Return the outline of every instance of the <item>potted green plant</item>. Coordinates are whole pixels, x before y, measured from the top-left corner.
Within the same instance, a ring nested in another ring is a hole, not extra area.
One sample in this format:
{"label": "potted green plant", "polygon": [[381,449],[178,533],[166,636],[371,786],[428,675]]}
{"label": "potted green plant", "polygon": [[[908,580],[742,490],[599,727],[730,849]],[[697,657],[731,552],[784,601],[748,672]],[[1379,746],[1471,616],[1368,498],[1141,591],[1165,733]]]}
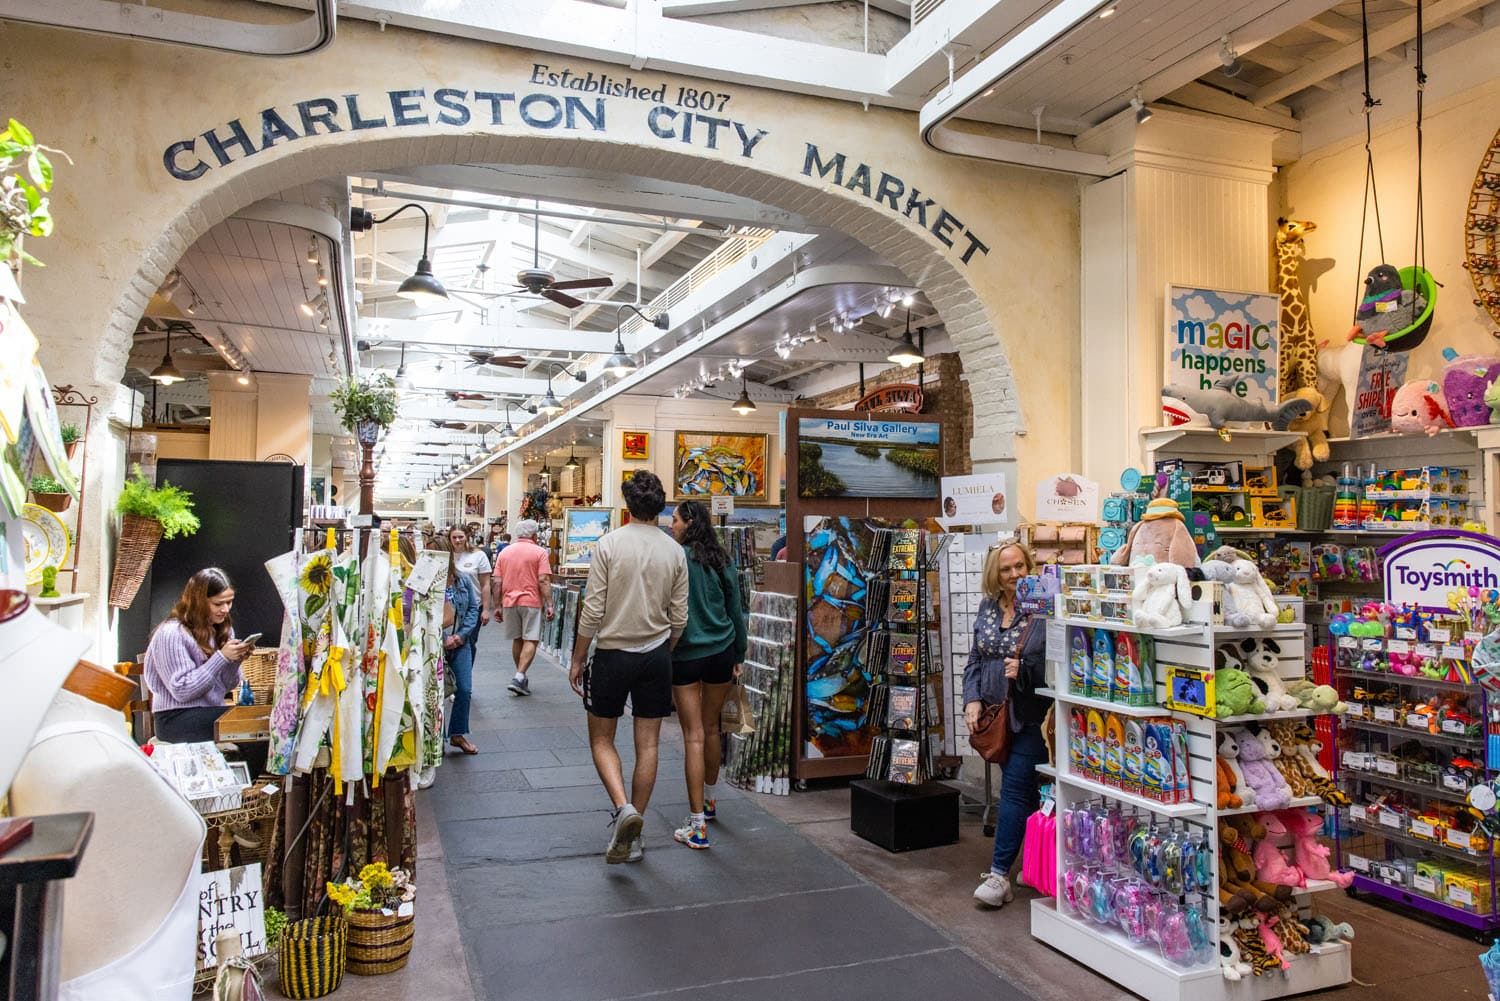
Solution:
{"label": "potted green plant", "polygon": [[71,163],[66,154],[37,143],[29,130],[14,119],[9,119],[5,130],[0,133],[0,261],[10,264],[28,263],[39,266],[43,263],[21,248],[24,236],[45,237],[53,231],[53,220],[45,193],[51,190],[54,172],[48,153],[60,154]]}
{"label": "potted green plant", "polygon": [[71,496],[60,482],[47,474],[34,474],[30,482],[30,488],[34,502],[51,511],[60,513],[67,510],[71,503]]}
{"label": "potted green plant", "polygon": [[381,431],[389,427],[396,420],[398,395],[393,378],[388,373],[382,372],[363,379],[351,376],[340,383],[330,395],[330,402],[345,429],[355,434],[362,445],[375,445]]}
{"label": "potted green plant", "polygon": [[81,430],[76,423],[63,423],[60,428],[61,438],[65,446],[66,454],[69,459],[73,458],[81,437]]}
{"label": "potted green plant", "polygon": [[115,508],[123,516],[109,598],[110,606],[118,608],[128,608],[143,582],[160,540],[193,535],[201,525],[194,511],[190,493],[169,483],[156,486],[146,479],[137,464],[123,487]]}

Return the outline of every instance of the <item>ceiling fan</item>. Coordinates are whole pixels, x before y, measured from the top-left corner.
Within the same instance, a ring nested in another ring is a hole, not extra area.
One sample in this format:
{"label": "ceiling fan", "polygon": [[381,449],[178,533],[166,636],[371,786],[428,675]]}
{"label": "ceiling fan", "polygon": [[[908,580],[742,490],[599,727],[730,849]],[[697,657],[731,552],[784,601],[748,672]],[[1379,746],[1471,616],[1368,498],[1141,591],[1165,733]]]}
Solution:
{"label": "ceiling fan", "polygon": [[463,430],[469,427],[469,422],[432,420],[430,423],[433,427],[438,429],[459,430]]}
{"label": "ceiling fan", "polygon": [[450,390],[445,393],[448,400],[452,402],[473,401],[485,401],[490,398],[490,394],[485,393],[456,391]]}
{"label": "ceiling fan", "polygon": [[[584,301],[566,293],[575,290],[607,288],[613,284],[612,278],[602,277],[558,281],[553,273],[539,266],[539,214],[534,214],[533,266],[519,271],[515,277],[520,290],[538,295],[571,310],[584,305]],[[539,210],[539,200],[535,205]]]}
{"label": "ceiling fan", "polygon": [[[514,368],[524,368],[528,363],[524,356],[516,354],[502,355],[494,353],[486,349],[476,349],[468,352],[471,361],[467,367],[474,368],[490,365]],[[484,395],[475,394],[464,397],[471,399],[485,399]],[[455,395],[450,393],[450,398]]]}

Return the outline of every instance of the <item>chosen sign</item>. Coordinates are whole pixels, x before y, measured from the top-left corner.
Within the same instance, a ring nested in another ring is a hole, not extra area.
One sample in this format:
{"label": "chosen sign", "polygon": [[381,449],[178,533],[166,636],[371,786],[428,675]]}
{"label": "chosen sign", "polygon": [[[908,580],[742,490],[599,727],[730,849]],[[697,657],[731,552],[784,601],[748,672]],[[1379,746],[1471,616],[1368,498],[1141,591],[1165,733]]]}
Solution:
{"label": "chosen sign", "polygon": [[1397,606],[1411,605],[1428,610],[1445,611],[1450,608],[1449,598],[1457,592],[1468,593],[1470,589],[1500,590],[1500,548],[1492,537],[1458,530],[1437,530],[1412,534],[1381,549],[1387,602]]}

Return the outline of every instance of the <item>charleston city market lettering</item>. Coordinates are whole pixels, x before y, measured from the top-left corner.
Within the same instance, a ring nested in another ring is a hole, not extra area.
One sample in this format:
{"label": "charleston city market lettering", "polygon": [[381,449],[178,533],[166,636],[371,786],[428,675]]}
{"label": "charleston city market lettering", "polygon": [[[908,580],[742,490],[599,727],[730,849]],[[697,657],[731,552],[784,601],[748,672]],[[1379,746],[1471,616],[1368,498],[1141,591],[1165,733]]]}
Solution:
{"label": "charleston city market lettering", "polygon": [[[380,95],[354,94],[321,96],[263,109],[256,118],[232,120],[166,146],[161,157],[165,171],[177,180],[187,182],[281,145],[321,135],[435,125],[456,128],[519,126],[544,131],[607,133],[610,98],[643,104],[646,127],[655,138],[753,159],[768,132],[725,114],[733,95],[660,84],[652,87],[595,73],[579,75],[535,64],[530,83],[581,93],[522,93],[451,88],[390,90]],[[814,143],[806,142],[800,174],[829,181],[878,203],[931,232],[945,246],[955,249],[955,235],[964,240],[959,260],[967,266],[976,254],[988,254],[990,248],[955,215],[899,177],[858,162],[849,170],[844,153],[826,154]]]}

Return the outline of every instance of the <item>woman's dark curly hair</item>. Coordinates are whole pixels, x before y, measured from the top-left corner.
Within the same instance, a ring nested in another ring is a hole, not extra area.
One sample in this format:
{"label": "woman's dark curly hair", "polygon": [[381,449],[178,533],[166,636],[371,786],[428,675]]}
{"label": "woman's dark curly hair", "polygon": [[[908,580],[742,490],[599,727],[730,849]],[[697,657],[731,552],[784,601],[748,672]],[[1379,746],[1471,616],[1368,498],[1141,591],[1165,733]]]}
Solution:
{"label": "woman's dark curly hair", "polygon": [[676,514],[687,526],[681,541],[693,560],[710,569],[717,571],[728,565],[729,559],[712,527],[710,512],[700,501],[683,501],[676,507]]}

